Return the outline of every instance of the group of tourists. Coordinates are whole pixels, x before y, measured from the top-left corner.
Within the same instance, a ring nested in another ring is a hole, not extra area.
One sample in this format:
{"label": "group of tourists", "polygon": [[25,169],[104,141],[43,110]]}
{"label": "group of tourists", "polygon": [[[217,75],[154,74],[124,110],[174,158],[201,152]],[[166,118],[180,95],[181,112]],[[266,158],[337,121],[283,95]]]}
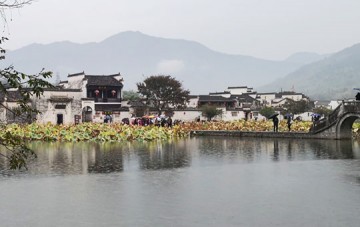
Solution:
{"label": "group of tourists", "polygon": [[166,117],[161,115],[162,116],[156,116],[150,117],[146,116],[140,117],[133,117],[129,119],[127,118],[122,119],[122,123],[124,124],[133,125],[144,126],[148,126],[152,125],[162,127],[172,127],[173,125],[173,121],[171,117],[170,116]]}

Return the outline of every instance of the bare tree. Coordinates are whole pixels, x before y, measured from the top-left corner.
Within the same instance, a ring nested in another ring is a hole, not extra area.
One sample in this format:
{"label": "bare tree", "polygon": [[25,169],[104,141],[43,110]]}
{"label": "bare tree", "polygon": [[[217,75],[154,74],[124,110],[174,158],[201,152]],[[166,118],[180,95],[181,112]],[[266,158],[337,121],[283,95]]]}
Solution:
{"label": "bare tree", "polygon": [[23,7],[23,6],[31,4],[34,0],[0,0],[0,15],[5,23],[6,25],[7,19],[6,14],[7,10],[14,9],[18,9]]}

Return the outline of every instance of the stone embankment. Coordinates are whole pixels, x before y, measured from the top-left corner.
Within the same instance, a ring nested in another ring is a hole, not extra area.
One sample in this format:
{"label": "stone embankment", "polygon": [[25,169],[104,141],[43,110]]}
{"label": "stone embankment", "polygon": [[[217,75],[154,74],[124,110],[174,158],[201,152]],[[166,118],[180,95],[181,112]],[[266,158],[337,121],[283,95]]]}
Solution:
{"label": "stone embankment", "polygon": [[236,137],[248,137],[269,138],[282,138],[313,139],[328,139],[325,137],[320,137],[308,132],[279,132],[265,131],[261,132],[243,131],[227,131],[229,130],[224,131],[218,130],[220,131],[214,130],[199,130],[195,131],[191,131],[189,136],[221,136],[228,137],[226,136]]}

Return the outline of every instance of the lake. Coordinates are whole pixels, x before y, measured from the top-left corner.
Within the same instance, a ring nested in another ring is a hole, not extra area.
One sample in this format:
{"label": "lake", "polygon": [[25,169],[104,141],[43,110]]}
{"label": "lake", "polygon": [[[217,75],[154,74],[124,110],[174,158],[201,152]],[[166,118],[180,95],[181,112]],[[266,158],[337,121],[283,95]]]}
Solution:
{"label": "lake", "polygon": [[7,161],[0,157],[0,220],[1,226],[187,226],[355,226],[360,226],[360,141],[311,140],[270,139],[248,138],[196,137],[166,142],[87,143],[55,143],[33,142],[28,145],[37,152],[39,158],[29,161],[27,171],[9,171]]}

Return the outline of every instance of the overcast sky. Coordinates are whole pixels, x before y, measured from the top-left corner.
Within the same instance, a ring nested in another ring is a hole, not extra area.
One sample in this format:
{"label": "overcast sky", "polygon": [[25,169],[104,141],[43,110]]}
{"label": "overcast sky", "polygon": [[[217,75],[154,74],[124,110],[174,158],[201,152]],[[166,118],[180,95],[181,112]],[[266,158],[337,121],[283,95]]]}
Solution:
{"label": "overcast sky", "polygon": [[78,43],[93,42],[98,42],[112,35],[125,31],[139,31],[148,35],[166,38],[184,39],[198,42],[214,50],[226,53],[248,55],[260,58],[279,60],[283,59],[296,52],[315,52],[321,54],[332,53],[360,42],[360,0],[37,0],[31,5],[8,13],[9,22],[3,34],[10,38],[5,47],[13,50],[32,43],[48,43],[67,40]]}

